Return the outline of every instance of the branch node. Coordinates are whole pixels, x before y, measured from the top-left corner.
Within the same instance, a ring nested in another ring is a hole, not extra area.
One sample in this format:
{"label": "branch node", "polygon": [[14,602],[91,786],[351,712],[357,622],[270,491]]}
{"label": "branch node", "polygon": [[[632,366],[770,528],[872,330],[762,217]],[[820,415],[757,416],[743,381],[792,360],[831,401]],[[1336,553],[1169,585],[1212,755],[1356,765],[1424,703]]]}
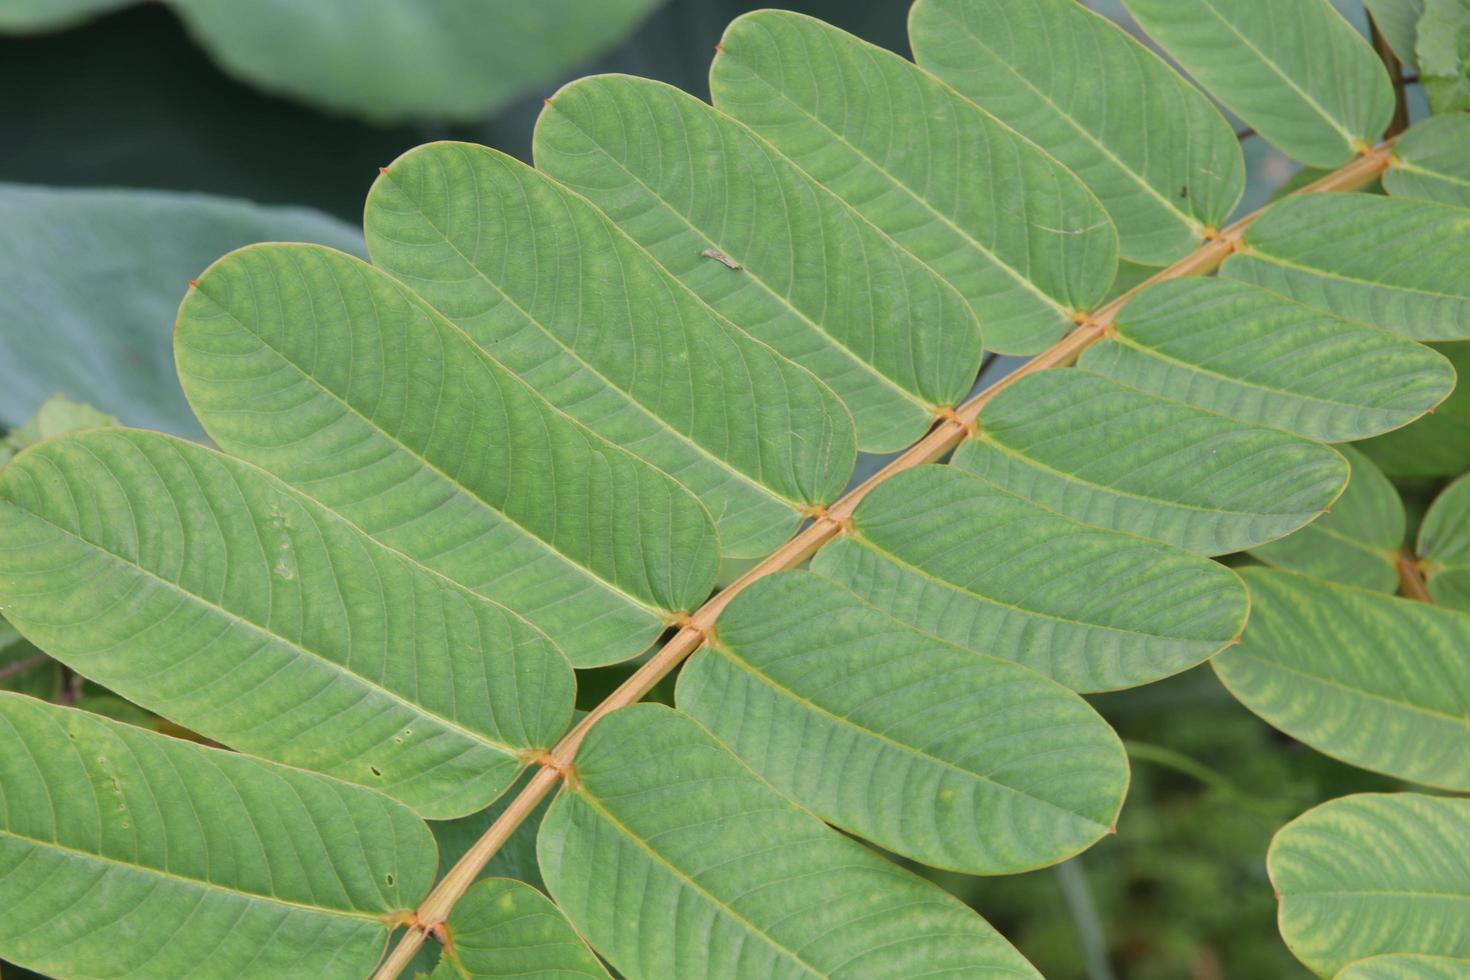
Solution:
{"label": "branch node", "polygon": [[977,422],[967,420],[958,414],[955,408],[945,406],[935,411],[935,425],[951,424],[959,428],[963,431],[965,438],[973,438],[978,431]]}
{"label": "branch node", "polygon": [[553,770],[564,783],[574,790],[579,784],[579,780],[573,761],[562,761],[553,752],[546,750],[536,750],[524,755],[525,760],[530,763],[544,768]]}

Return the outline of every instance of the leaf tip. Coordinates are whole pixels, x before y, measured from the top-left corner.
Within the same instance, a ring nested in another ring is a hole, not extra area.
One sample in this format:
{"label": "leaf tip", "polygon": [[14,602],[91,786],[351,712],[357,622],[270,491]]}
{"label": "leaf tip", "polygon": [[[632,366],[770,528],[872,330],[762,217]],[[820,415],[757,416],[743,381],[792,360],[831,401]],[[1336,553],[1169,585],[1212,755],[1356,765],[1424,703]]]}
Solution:
{"label": "leaf tip", "polygon": [[382,176],[386,176],[388,173],[388,167],[378,167],[378,173]]}

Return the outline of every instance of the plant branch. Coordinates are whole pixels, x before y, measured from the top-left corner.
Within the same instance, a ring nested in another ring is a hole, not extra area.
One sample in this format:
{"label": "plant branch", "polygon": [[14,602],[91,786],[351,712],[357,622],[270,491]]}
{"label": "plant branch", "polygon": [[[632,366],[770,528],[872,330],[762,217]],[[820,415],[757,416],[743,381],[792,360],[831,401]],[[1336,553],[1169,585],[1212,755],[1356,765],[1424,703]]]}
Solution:
{"label": "plant branch", "polygon": [[1088,980],[1114,980],[1100,918],[1090,890],[1080,854],[1055,866],[1055,871],[1075,929]]}
{"label": "plant branch", "polygon": [[1273,819],[1279,816],[1278,811],[1266,800],[1249,793],[1223,774],[1183,753],[1163,746],[1132,740],[1124,740],[1124,747],[1130,759],[1149,763],[1181,773],[1236,799],[1236,801]]}
{"label": "plant branch", "polygon": [[38,654],[7,665],[0,669],[0,681],[21,673],[33,667],[40,666],[50,659],[46,654]]}
{"label": "plant branch", "polygon": [[1401,550],[1394,554],[1394,565],[1398,575],[1400,595],[1415,600],[1432,604],[1434,600],[1429,591],[1421,562],[1413,555]]}
{"label": "plant branch", "polygon": [[1371,12],[1368,16],[1372,43],[1392,83],[1395,100],[1395,108],[1386,132],[1387,137],[1395,137],[1408,128],[1409,120],[1405,87],[1406,83],[1400,62],[1379,27]]}
{"label": "plant branch", "polygon": [[[500,847],[563,778],[574,777],[574,756],[589,728],[607,714],[637,702],[714,634],[717,617],[740,592],[759,579],[795,568],[843,531],[859,504],[875,487],[900,472],[939,460],[975,432],[982,408],[1001,391],[1026,376],[1071,363],[1085,348],[1107,336],[1120,309],[1139,292],[1160,281],[1210,273],[1238,248],[1246,227],[1262,212],[1258,211],[1211,235],[1197,250],[1093,312],[1077,314],[1077,329],[990,387],[939,418],[927,434],[867,480],[852,489],[781,546],[679,623],[679,631],[538,761],[541,768],[479,840],[456,863],[422,903],[397,947],[374,975],[374,980],[392,980],[405,968],[433,928],[447,919],[450,911]],[[1356,190],[1372,182],[1389,165],[1392,138],[1295,193]]]}

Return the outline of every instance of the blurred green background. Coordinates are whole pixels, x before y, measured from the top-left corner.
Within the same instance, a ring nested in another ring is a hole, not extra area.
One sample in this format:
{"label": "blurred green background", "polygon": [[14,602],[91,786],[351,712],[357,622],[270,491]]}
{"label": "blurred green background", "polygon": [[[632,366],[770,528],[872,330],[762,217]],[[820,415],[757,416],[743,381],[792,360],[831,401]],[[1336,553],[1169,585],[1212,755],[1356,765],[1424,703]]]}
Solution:
{"label": "blurred green background", "polygon": [[[723,0],[668,0],[633,28],[602,39],[607,50],[536,85],[483,119],[451,122],[429,119],[382,124],[270,94],[225,72],[172,10],[157,2],[125,7],[68,27],[0,36],[0,183],[192,191],[313,208],[355,223],[377,170],[414,145],[437,139],[475,140],[529,160],[532,128],[543,99],[570,78],[604,70],[655,77],[707,98],[707,69],[714,46],[729,19],[763,4]],[[1058,868],[1010,878],[975,878],[921,870],[978,909],[1052,979],[1287,978],[1307,975],[1283,947],[1274,927],[1275,904],[1263,866],[1271,832],[1310,805],[1344,793],[1393,787],[1394,783],[1335,763],[1275,732],[1235,703],[1206,667],[1145,689],[1091,698],[1130,745],[1134,782],[1115,835]],[[785,4],[906,55],[907,0],[790,0]],[[1252,177],[1241,210],[1257,208],[1295,167],[1256,138],[1243,141]],[[69,680],[56,672],[0,674],[0,685],[58,697]],[[12,349],[7,360],[0,349],[0,400],[27,375],[27,353]],[[584,678],[584,708],[624,676],[627,668],[609,668]],[[129,705],[80,688],[69,695],[86,706],[126,716]],[[29,247],[18,225],[0,223],[0,257]],[[1093,8],[1128,25],[1118,0],[1092,0]],[[5,647],[0,668],[36,655],[21,644]],[[1339,9],[1366,31],[1361,2],[1341,0]],[[989,384],[1015,363],[1002,357],[988,365],[982,381]],[[138,227],[139,242],[167,239],[168,227]],[[98,404],[132,422],[121,405]],[[1411,107],[1421,111],[1417,89],[1410,88]],[[158,343],[165,344],[169,324],[161,323]],[[27,975],[6,965],[5,977]]]}

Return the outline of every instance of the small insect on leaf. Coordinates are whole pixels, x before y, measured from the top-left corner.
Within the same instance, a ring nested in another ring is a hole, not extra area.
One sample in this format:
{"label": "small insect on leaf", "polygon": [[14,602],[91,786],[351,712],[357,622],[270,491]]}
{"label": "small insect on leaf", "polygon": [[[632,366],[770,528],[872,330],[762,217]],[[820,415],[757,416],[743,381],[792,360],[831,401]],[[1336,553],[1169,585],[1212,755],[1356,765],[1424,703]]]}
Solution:
{"label": "small insect on leaf", "polygon": [[707,248],[700,253],[701,256],[715,260],[732,270],[740,270],[744,268],[743,265],[735,261],[723,253],[713,248]]}

